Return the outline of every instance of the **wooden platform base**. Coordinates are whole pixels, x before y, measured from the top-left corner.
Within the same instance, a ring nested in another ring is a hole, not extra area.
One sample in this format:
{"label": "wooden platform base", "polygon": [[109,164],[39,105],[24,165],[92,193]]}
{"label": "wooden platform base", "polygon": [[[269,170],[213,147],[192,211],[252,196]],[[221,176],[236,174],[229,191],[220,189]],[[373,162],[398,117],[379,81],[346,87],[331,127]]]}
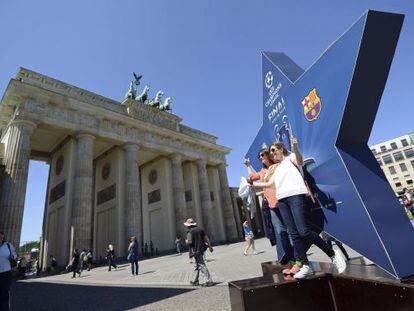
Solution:
{"label": "wooden platform base", "polygon": [[342,311],[371,310],[414,310],[414,285],[401,282],[375,266],[366,266],[350,263],[343,274],[338,275],[332,264],[328,263],[312,262],[311,265],[316,272],[313,276],[303,280],[290,280],[280,273],[284,267],[277,262],[262,263],[263,277],[229,282],[229,290],[232,310],[281,310],[285,311],[314,310],[338,310]]}

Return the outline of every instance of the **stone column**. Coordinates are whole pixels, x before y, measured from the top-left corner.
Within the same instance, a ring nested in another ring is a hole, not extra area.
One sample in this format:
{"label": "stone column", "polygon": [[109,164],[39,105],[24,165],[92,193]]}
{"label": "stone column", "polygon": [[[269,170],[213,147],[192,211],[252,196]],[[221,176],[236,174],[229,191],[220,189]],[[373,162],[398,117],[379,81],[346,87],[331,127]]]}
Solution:
{"label": "stone column", "polygon": [[95,138],[94,136],[87,134],[81,134],[77,136],[76,157],[74,182],[74,186],[72,206],[72,226],[74,231],[73,244],[73,249],[92,249],[92,236],[93,192],[93,142]]}
{"label": "stone column", "polygon": [[137,155],[139,147],[134,144],[128,144],[124,146],[125,152],[125,223],[125,234],[127,239],[132,236],[136,236],[139,242],[142,243],[142,217],[141,196],[141,192],[137,159]]}
{"label": "stone column", "polygon": [[212,237],[215,233],[213,223],[214,225],[214,216],[212,210],[212,204],[210,195],[210,191],[206,166],[206,161],[203,159],[197,161],[198,173],[198,179],[200,194],[201,207],[203,219],[204,226],[206,231],[214,241]]}
{"label": "stone column", "polygon": [[226,170],[226,164],[221,163],[218,168],[220,183],[223,205],[223,211],[227,236],[229,241],[237,240],[237,232],[235,218],[233,211],[233,208],[230,193],[227,175]]}
{"label": "stone column", "polygon": [[0,230],[4,231],[7,239],[17,248],[19,247],[24,207],[27,182],[29,164],[31,149],[31,136],[37,124],[30,121],[20,120],[15,120],[10,123],[9,128],[9,136],[7,141],[6,152],[4,161],[5,167],[4,178],[1,191],[2,190],[0,210]]}
{"label": "stone column", "polygon": [[182,156],[179,154],[174,154],[170,156],[172,167],[172,182],[173,196],[175,216],[176,230],[176,234],[181,235],[179,236],[184,238],[187,230],[183,224],[187,218],[185,197],[184,180],[182,166]]}

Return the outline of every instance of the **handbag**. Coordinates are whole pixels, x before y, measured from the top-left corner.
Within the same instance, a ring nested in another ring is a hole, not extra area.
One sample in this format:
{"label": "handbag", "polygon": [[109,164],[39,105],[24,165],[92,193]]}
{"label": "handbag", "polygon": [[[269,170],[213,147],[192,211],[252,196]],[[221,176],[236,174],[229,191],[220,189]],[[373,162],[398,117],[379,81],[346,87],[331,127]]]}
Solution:
{"label": "handbag", "polygon": [[15,268],[17,265],[17,261],[12,255],[11,249],[9,243],[7,243],[7,246],[9,250],[10,255],[9,260],[11,268]]}
{"label": "handbag", "polygon": [[132,253],[129,253],[127,256],[127,261],[131,262],[132,260]]}

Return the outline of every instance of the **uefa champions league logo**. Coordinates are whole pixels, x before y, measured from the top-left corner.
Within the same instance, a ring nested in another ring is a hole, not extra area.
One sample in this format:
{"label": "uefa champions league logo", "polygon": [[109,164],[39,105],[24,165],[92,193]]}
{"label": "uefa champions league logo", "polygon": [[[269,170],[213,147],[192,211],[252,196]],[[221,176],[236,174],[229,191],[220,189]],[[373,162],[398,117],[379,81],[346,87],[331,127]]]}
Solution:
{"label": "uefa champions league logo", "polygon": [[265,77],[265,85],[267,89],[270,89],[271,85],[272,87],[273,81],[273,76],[271,71],[268,71]]}

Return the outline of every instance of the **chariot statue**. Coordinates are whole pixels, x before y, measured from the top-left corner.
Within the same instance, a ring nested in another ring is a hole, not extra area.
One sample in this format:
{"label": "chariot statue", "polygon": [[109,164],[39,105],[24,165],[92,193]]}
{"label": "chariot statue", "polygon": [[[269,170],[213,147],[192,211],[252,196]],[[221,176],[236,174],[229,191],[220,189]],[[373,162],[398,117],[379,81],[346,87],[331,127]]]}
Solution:
{"label": "chariot statue", "polygon": [[161,99],[164,94],[165,93],[161,90],[157,92],[155,98],[148,103],[148,105],[152,106],[153,107],[158,108],[161,104]]}
{"label": "chariot statue", "polygon": [[138,95],[135,99],[140,102],[143,103],[145,103],[147,101],[148,97],[149,86],[145,85],[144,89],[143,90],[140,95]]}
{"label": "chariot statue", "polygon": [[170,107],[172,102],[172,98],[171,97],[167,97],[164,101],[159,107],[160,110],[165,111],[171,111],[171,107]]}
{"label": "chariot statue", "polygon": [[130,81],[129,88],[124,97],[124,99],[135,99],[136,95],[136,91],[133,84],[133,81]]}

